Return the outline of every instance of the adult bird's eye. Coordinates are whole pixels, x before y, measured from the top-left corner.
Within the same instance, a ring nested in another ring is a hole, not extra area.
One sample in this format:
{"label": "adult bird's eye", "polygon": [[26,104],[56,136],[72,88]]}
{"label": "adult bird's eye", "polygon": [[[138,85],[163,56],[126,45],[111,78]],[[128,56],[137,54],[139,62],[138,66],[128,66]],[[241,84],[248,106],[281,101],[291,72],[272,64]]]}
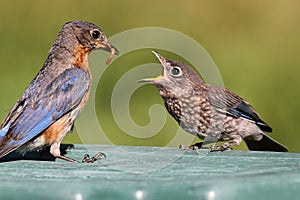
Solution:
{"label": "adult bird's eye", "polygon": [[93,38],[94,39],[98,39],[100,36],[100,32],[97,30],[93,30],[92,32],[91,30],[91,35]]}
{"label": "adult bird's eye", "polygon": [[178,67],[174,67],[170,69],[170,72],[172,76],[177,77],[181,76],[182,74],[182,72],[180,68]]}

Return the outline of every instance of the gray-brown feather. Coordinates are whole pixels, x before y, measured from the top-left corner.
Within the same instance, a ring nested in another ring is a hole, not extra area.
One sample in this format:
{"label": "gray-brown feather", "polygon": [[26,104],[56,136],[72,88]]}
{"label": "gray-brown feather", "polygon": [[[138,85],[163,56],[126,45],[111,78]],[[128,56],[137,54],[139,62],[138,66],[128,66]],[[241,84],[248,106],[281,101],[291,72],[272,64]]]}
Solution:
{"label": "gray-brown feather", "polygon": [[[203,139],[207,136],[209,136],[217,141],[235,140],[238,145],[243,137],[248,140],[260,141],[264,135],[263,131],[272,132],[272,128],[262,121],[257,113],[244,99],[227,89],[222,87],[205,84],[195,71],[191,68],[183,63],[178,61],[174,61],[162,58],[158,58],[161,60],[164,69],[163,72],[163,78],[155,81],[153,83],[158,89],[168,111],[184,130]],[[171,75],[171,69],[178,66],[182,71],[182,75],[177,77]],[[274,149],[281,151],[286,148],[274,141]]]}

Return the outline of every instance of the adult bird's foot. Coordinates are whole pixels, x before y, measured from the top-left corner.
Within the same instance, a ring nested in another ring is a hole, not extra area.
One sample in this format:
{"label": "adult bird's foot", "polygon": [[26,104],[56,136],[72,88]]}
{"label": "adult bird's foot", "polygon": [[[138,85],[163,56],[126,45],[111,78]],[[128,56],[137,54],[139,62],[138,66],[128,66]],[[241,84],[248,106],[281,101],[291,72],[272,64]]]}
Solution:
{"label": "adult bird's foot", "polygon": [[82,162],[83,163],[92,163],[96,161],[97,160],[102,159],[106,159],[106,155],[104,153],[100,152],[98,152],[95,156],[91,157],[90,158],[89,154],[85,154],[83,159]]}
{"label": "adult bird's foot", "polygon": [[192,144],[194,145],[187,146],[180,144],[178,147],[178,149],[182,151],[187,150],[197,150],[201,148],[203,144],[203,142],[199,142],[199,143]]}
{"label": "adult bird's foot", "polygon": [[61,155],[60,155],[58,156],[56,157],[58,158],[69,162],[76,163],[77,163],[77,161],[71,158]]}

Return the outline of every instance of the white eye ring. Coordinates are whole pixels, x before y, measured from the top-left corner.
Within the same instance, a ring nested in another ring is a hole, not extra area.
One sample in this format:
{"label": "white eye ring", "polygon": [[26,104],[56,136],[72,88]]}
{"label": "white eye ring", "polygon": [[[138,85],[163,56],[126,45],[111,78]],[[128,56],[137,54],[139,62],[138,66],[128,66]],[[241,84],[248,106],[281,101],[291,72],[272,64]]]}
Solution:
{"label": "white eye ring", "polygon": [[100,38],[101,36],[101,32],[99,30],[95,29],[91,31],[90,32],[90,33],[93,38],[94,40],[95,38],[95,40]]}
{"label": "white eye ring", "polygon": [[182,74],[182,72],[181,68],[177,67],[172,67],[170,70],[170,74],[174,77],[180,77]]}

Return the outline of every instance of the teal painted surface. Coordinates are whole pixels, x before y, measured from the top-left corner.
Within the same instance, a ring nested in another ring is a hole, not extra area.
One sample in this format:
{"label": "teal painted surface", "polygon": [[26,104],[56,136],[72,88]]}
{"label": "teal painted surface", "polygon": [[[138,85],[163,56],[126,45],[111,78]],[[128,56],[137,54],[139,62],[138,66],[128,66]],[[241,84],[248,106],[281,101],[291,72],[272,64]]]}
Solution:
{"label": "teal painted surface", "polygon": [[300,154],[292,153],[275,153],[240,151],[213,152],[208,154],[206,150],[180,152],[174,148],[123,146],[81,145],[75,145],[75,149],[70,150],[67,155],[80,161],[85,153],[94,154],[100,151],[106,153],[108,159],[97,161],[93,163],[69,163],[59,160],[54,162],[46,161],[17,161],[0,163],[0,199],[73,199],[78,200],[87,199],[206,199],[210,200],[221,199],[298,199],[300,195],[300,168],[299,164]]}

